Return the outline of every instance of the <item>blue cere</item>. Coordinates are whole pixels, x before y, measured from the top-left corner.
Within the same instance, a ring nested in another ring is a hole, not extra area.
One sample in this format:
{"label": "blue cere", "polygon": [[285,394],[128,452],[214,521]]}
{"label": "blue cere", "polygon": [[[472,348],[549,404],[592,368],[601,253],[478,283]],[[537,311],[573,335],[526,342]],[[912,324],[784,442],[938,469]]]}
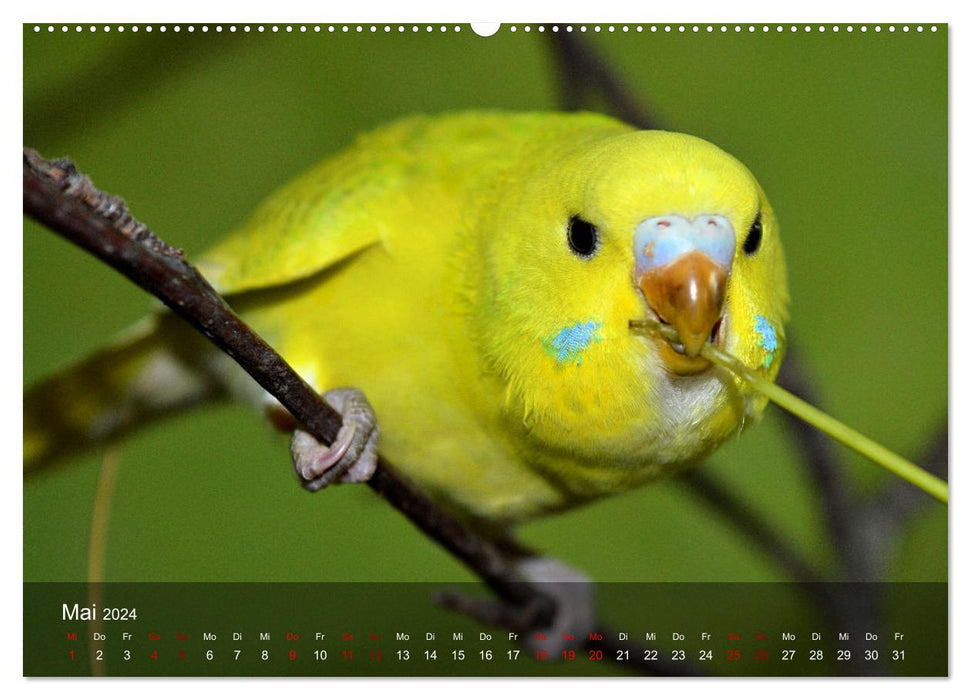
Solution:
{"label": "blue cere", "polygon": [[635,260],[638,274],[670,264],[682,256],[695,251],[703,253],[714,262],[727,268],[731,266],[735,248],[735,236],[731,222],[724,216],[713,214],[703,214],[691,220],[676,214],[647,218],[636,227],[634,241]]}
{"label": "blue cere", "polygon": [[561,330],[554,336],[550,336],[543,341],[543,347],[548,354],[555,358],[558,363],[568,362],[580,366],[582,362],[582,354],[591,342],[598,342],[602,339],[597,332],[602,326],[601,322],[587,321],[574,324]]}
{"label": "blue cere", "polygon": [[767,357],[764,364],[768,368],[772,363],[774,353],[778,347],[778,340],[774,326],[764,317],[760,315],[754,316],[755,322],[755,331],[759,334],[758,345],[767,352]]}

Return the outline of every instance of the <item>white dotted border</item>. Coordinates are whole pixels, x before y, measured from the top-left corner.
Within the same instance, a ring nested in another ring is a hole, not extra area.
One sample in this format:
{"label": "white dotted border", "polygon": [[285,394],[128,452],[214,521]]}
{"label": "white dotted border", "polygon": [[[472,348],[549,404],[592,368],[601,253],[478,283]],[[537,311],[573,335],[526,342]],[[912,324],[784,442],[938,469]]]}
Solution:
{"label": "white dotted border", "polygon": [[[501,27],[500,31],[516,32],[564,32],[623,33],[737,33],[838,33],[843,32],[882,33],[938,31],[938,25],[828,25],[788,24],[732,25],[665,24],[661,25],[510,25]],[[251,25],[61,25],[47,24],[32,26],[34,33],[102,32],[175,32],[258,33],[376,33],[463,32],[463,28],[457,25]]]}

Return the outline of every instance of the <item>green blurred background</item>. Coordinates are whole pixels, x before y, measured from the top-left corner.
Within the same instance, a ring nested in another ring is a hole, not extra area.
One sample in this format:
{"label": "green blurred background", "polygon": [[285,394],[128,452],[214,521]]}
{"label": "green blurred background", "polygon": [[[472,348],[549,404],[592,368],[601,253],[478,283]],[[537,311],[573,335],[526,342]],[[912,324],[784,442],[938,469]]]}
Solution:
{"label": "green blurred background", "polygon": [[[691,31],[594,31],[592,25],[583,37],[607,58],[664,126],[707,138],[738,157],[757,175],[778,212],[787,250],[792,296],[791,339],[798,345],[828,411],[908,457],[918,455],[947,417],[947,183],[947,28],[919,32],[803,31]],[[237,224],[271,191],[371,127],[410,113],[486,107],[525,110],[558,108],[556,65],[545,36],[504,26],[495,37],[477,37],[468,28],[412,32],[356,30],[237,30],[127,31],[47,31],[24,27],[24,143],[48,157],[69,156],[103,189],[124,196],[136,216],[192,258]],[[249,406],[218,406],[153,425],[124,441],[107,540],[106,579],[117,581],[467,581],[467,572],[364,487],[341,487],[311,496],[291,476],[287,444]],[[678,481],[669,481],[522,528],[524,540],[604,581],[785,581],[787,573]],[[88,353],[152,308],[149,297],[106,267],[27,220],[24,224],[24,385]],[[723,448],[702,469],[730,489],[826,575],[835,576],[836,559],[819,501],[804,469],[795,461],[776,408],[760,424]],[[100,453],[79,457],[24,483],[24,578],[28,581],[84,581]],[[947,510],[929,499],[894,545],[885,580],[942,581],[947,578]],[[874,493],[893,477],[841,447],[853,492]]]}

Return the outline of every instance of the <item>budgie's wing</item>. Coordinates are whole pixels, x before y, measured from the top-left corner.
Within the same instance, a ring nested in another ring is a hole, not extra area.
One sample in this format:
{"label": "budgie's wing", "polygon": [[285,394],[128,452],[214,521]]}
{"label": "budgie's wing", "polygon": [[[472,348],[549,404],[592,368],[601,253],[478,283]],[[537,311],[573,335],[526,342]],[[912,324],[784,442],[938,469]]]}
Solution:
{"label": "budgie's wing", "polygon": [[276,286],[300,280],[326,269],[391,235],[390,227],[410,225],[394,217],[398,210],[407,210],[430,183],[435,183],[434,191],[473,192],[480,196],[505,168],[520,159],[524,147],[536,148],[544,142],[570,143],[578,139],[626,131],[632,128],[605,116],[584,113],[567,115],[540,113],[513,114],[485,111],[460,113],[446,117],[411,117],[360,137],[355,144],[306,173],[271,197],[240,230],[219,244],[201,260],[200,269],[222,294],[232,294]]}
{"label": "budgie's wing", "polygon": [[395,194],[408,180],[415,159],[405,146],[424,129],[424,118],[413,118],[360,138],[357,143],[336,156],[316,166],[277,192],[258,209],[244,226],[211,249],[200,259],[199,268],[221,294],[233,294],[287,284],[315,274],[380,241],[383,233],[373,214],[374,201],[393,202]]}

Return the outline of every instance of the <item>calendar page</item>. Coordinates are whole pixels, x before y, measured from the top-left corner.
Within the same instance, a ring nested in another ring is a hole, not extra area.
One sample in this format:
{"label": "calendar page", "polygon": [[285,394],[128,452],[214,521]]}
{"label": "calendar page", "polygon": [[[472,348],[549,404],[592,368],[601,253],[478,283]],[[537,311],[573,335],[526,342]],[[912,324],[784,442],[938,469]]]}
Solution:
{"label": "calendar page", "polygon": [[[948,25],[943,23],[213,24],[23,24],[23,44],[24,676],[603,677],[948,676]],[[199,307],[178,260],[197,267],[238,317],[337,411],[316,435],[289,390],[264,355],[240,369],[241,330],[210,343],[227,325]],[[844,445],[787,411],[709,353],[730,354],[757,378],[800,396],[910,465]],[[115,229],[175,261],[157,268],[110,243],[100,254],[79,247],[79,228],[101,241]]]}

